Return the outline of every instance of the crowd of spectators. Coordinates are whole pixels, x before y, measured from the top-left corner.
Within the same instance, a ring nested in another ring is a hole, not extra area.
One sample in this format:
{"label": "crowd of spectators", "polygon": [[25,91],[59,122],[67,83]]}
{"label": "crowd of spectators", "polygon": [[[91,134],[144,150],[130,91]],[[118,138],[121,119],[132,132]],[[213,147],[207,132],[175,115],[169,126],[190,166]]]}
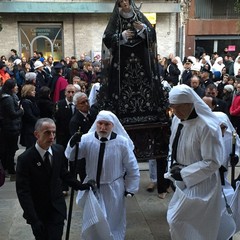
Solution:
{"label": "crowd of spectators", "polygon": [[[164,88],[171,92],[172,87],[181,84],[185,84],[191,87],[201,98],[206,97],[211,97],[215,103],[213,111],[225,113],[229,118],[239,136],[240,130],[240,106],[239,102],[240,90],[240,55],[233,57],[225,47],[223,54],[213,53],[215,54],[210,55],[203,53],[199,58],[194,56],[186,56],[183,60],[171,53],[168,57],[158,55],[159,68],[159,72]],[[153,191],[157,183],[156,166],[152,168],[152,160],[149,167],[150,175],[150,182],[146,189],[149,191]],[[161,198],[165,198],[168,191],[157,195]]]}
{"label": "crowd of spectators", "polygon": [[[21,135],[20,142],[23,146],[30,147],[34,141],[34,136],[30,134],[37,119],[41,117],[46,117],[55,118],[57,103],[61,100],[65,99],[66,95],[65,89],[69,84],[73,84],[76,92],[84,92],[90,99],[91,106],[96,102],[96,94],[99,89],[101,81],[101,60],[96,58],[92,59],[84,53],[78,59],[74,56],[55,61],[52,56],[44,57],[42,53],[35,51],[32,57],[28,60],[24,57],[19,57],[15,49],[11,49],[11,56],[7,59],[5,56],[1,56],[0,67],[0,87],[4,86],[8,79],[14,79],[19,91],[13,93],[15,101],[18,103],[18,107],[23,109],[24,113],[21,118],[22,126],[18,136]],[[240,55],[233,58],[229,52],[225,51],[222,55],[215,53],[210,56],[204,53],[199,58],[192,56],[187,56],[183,60],[171,53],[167,58],[158,54],[158,62],[160,79],[164,87],[170,91],[173,86],[180,84],[186,84],[193,88],[200,97],[209,96],[216,98],[216,104],[215,111],[221,111],[227,114],[239,134],[240,130],[239,122],[240,118],[240,111],[238,101],[240,93]],[[93,88],[95,93],[89,94]],[[29,139],[33,138],[27,142],[25,138]]]}
{"label": "crowd of spectators", "polygon": [[186,84],[193,88],[201,98],[205,96],[211,96],[215,98],[217,104],[214,111],[221,111],[227,114],[236,129],[237,133],[240,133],[239,119],[240,115],[240,107],[236,102],[240,93],[239,94],[238,86],[240,86],[240,55],[233,57],[226,47],[222,54],[215,53],[211,55],[204,53],[198,58],[193,56],[187,56],[182,61],[177,57],[172,54],[169,55],[168,64],[166,64],[166,58],[159,55],[159,68],[164,85],[170,89],[171,87],[180,84]]}
{"label": "crowd of spectators", "polygon": [[[81,55],[80,60],[73,56],[55,62],[52,56],[44,58],[42,53],[35,51],[31,59],[28,62],[25,57],[20,58],[15,49],[11,49],[11,55],[8,59],[5,56],[1,56],[0,67],[0,139],[1,143],[0,150],[0,159],[7,174],[11,180],[15,180],[14,156],[18,148],[18,142],[27,149],[34,145],[36,141],[34,134],[34,126],[38,119],[46,117],[52,119],[58,124],[57,119],[61,118],[60,114],[65,115],[61,117],[64,118],[68,112],[68,108],[72,108],[72,113],[74,113],[75,106],[72,98],[75,92],[81,92],[88,96],[90,92],[92,85],[98,82],[98,85],[101,79],[100,63],[97,58],[92,61],[90,57],[85,54]],[[68,132],[70,117],[67,122],[63,122],[65,128]],[[61,111],[60,102],[63,102],[63,106],[67,110]],[[7,146],[11,143],[11,148]],[[70,138],[70,134],[66,135]],[[57,142],[61,141],[58,138]]]}

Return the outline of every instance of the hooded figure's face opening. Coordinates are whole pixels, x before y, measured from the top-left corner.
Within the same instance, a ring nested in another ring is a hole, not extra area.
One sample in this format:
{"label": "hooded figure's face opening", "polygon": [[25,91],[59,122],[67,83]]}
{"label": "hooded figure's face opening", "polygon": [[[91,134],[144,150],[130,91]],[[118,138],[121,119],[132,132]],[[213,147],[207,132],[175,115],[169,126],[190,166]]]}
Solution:
{"label": "hooded figure's face opening", "polygon": [[96,129],[98,134],[100,138],[103,137],[108,137],[109,135],[112,131],[113,127],[113,123],[109,121],[101,120],[99,120],[96,124]]}
{"label": "hooded figure's face opening", "polygon": [[174,115],[176,115],[179,119],[184,120],[188,119],[188,118],[191,113],[193,109],[193,104],[191,103],[183,103],[179,104],[170,104],[170,108],[172,109]]}

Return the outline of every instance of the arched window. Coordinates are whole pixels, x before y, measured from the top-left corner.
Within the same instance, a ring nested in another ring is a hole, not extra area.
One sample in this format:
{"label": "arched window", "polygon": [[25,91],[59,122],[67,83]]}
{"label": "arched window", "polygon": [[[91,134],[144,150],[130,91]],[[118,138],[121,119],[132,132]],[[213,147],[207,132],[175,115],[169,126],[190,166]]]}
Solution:
{"label": "arched window", "polygon": [[46,58],[51,55],[52,55],[55,61],[60,60],[63,56],[63,49],[62,24],[60,23],[19,23],[20,48],[20,51],[22,58],[23,56],[29,59],[32,57],[34,51],[42,52],[44,57]]}

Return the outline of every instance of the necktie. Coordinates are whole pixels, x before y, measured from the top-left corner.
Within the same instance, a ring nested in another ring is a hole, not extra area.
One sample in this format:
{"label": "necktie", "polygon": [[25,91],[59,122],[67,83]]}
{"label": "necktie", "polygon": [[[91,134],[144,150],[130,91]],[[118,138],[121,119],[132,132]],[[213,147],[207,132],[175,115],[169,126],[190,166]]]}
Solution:
{"label": "necktie", "polygon": [[173,164],[174,159],[176,162],[177,158],[176,160],[177,149],[178,143],[182,128],[183,128],[183,124],[179,123],[175,136],[173,141],[172,148],[171,163],[171,168]]}
{"label": "necktie", "polygon": [[47,150],[46,153],[44,155],[44,163],[47,170],[51,175],[52,167],[50,161],[50,157],[49,156],[50,154]]}
{"label": "necktie", "polygon": [[105,142],[109,140],[105,137],[104,137],[100,138],[101,143],[102,142]]}
{"label": "necktie", "polygon": [[87,114],[86,118],[89,122],[90,120],[90,114]]}
{"label": "necktie", "polygon": [[101,143],[100,144],[100,148],[98,160],[97,173],[96,180],[97,186],[99,189],[100,185],[100,179],[102,168],[104,154],[105,148],[105,143],[108,139],[103,137],[103,138],[100,139]]}
{"label": "necktie", "polygon": [[69,103],[69,107],[71,111],[72,116],[74,113],[73,103]]}

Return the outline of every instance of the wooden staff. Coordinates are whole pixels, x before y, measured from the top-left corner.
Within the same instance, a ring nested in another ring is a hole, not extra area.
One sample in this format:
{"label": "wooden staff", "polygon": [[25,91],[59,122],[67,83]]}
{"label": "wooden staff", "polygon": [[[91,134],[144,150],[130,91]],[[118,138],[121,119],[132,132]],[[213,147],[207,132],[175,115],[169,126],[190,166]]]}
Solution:
{"label": "wooden staff", "polygon": [[[74,194],[74,190],[72,186],[71,191],[70,197],[69,208],[67,221],[66,238],[64,239],[69,240],[70,230],[72,216],[73,204]],[[74,176],[77,177],[76,170],[77,163],[78,157],[79,142],[78,141],[75,145],[76,149],[75,150],[75,155],[73,167]],[[79,129],[77,133],[80,135],[81,135],[81,127],[79,127]]]}

